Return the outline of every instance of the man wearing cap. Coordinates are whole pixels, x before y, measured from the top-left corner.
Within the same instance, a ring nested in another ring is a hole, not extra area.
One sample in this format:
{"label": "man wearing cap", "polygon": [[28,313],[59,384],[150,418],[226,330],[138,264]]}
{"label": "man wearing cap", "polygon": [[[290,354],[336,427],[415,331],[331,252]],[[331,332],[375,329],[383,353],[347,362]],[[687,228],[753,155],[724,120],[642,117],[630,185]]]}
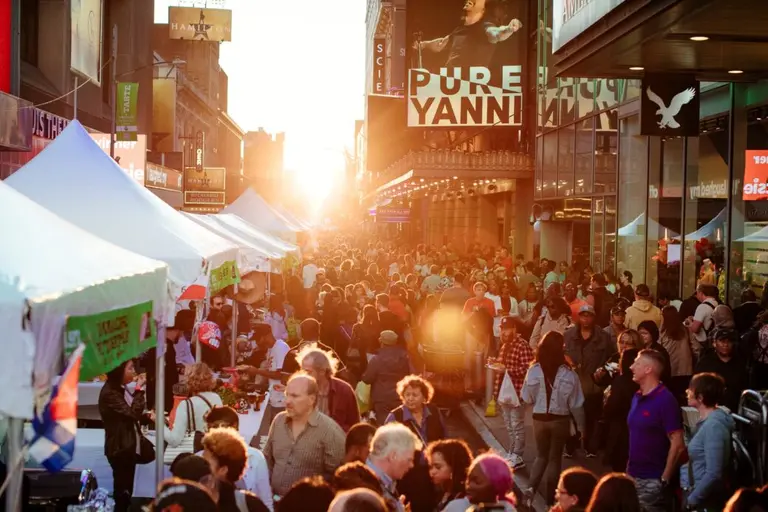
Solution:
{"label": "man wearing cap", "polygon": [[638,284],[635,290],[635,300],[631,306],[626,311],[626,317],[625,324],[628,329],[637,329],[642,321],[651,320],[659,327],[661,326],[662,316],[660,309],[652,304],[650,300],[651,296],[649,287],[645,284]]}
{"label": "man wearing cap", "polygon": [[[595,431],[596,424],[602,414],[603,391],[592,379],[593,374],[616,352],[616,345],[611,343],[609,335],[596,325],[596,317],[594,308],[587,304],[580,309],[579,316],[579,322],[564,333],[566,355],[572,363],[579,377],[584,395],[585,427],[585,432],[581,433],[583,440],[583,445],[587,451],[587,457],[594,457],[598,447],[597,442],[593,435]],[[574,440],[567,447],[575,447]]]}
{"label": "man wearing cap", "polygon": [[707,352],[699,361],[695,368],[694,374],[709,372],[719,374],[725,380],[725,391],[722,403],[732,411],[737,411],[741,394],[749,385],[749,376],[745,359],[733,348],[739,338],[737,331],[733,329],[716,329],[713,335],[713,343],[714,351]]}
{"label": "man wearing cap", "polygon": [[402,401],[397,391],[397,383],[412,372],[412,368],[406,348],[398,343],[398,334],[389,330],[383,330],[380,335],[381,350],[370,360],[361,380],[371,386],[370,401],[378,423],[383,424],[390,411],[400,406]]}
{"label": "man wearing cap", "polygon": [[613,344],[616,345],[619,336],[627,329],[625,325],[626,317],[626,312],[622,307],[614,306],[611,310],[611,319],[610,324],[603,329],[609,336]]}
{"label": "man wearing cap", "polygon": [[[527,371],[534,358],[534,353],[527,341],[522,338],[517,332],[519,317],[507,316],[501,319],[500,328],[501,347],[499,354],[499,359],[504,365],[518,396],[520,395]],[[525,466],[522,456],[524,451],[525,443],[525,405],[521,400],[518,406],[504,402],[499,403],[510,439],[510,445],[505,458],[513,469],[519,469]],[[495,376],[495,395],[498,399],[503,379],[505,374],[497,372]]]}

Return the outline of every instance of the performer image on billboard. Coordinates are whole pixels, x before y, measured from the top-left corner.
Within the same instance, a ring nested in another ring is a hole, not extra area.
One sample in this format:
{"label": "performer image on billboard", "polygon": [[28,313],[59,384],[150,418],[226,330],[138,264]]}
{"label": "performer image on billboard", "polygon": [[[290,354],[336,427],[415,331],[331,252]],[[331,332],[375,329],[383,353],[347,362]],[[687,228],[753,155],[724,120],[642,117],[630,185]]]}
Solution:
{"label": "performer image on billboard", "polygon": [[421,51],[426,51],[438,53],[444,51],[446,47],[451,47],[444,67],[448,68],[477,66],[490,67],[496,45],[506,40],[523,26],[519,19],[512,19],[508,24],[499,24],[495,23],[498,19],[503,8],[499,0],[466,0],[461,18],[461,24],[448,35],[428,41],[416,41],[412,47],[418,51],[418,67],[422,67]]}

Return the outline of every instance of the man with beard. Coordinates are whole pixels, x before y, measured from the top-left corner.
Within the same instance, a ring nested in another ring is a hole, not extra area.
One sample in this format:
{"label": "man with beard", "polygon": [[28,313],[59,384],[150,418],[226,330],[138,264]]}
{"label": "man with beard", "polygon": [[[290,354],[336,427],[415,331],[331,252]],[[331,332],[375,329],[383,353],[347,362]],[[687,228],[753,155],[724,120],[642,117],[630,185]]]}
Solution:
{"label": "man with beard", "polygon": [[447,68],[476,66],[489,68],[495,50],[494,45],[506,40],[523,26],[518,19],[513,19],[506,25],[497,26],[489,20],[495,16],[498,4],[497,0],[467,0],[463,6],[462,24],[446,36],[429,41],[418,42],[414,43],[414,49],[421,51],[426,50],[437,53],[442,51],[450,45],[450,50],[445,66]]}

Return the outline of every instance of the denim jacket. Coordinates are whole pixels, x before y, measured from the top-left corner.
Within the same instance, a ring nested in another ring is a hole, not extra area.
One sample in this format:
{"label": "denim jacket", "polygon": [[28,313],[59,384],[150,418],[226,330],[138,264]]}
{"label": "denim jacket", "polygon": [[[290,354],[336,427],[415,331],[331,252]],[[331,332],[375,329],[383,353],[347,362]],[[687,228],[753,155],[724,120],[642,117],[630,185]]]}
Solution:
{"label": "denim jacket", "polygon": [[573,416],[579,431],[584,432],[584,397],[578,374],[563,364],[558,370],[553,383],[549,404],[547,404],[546,387],[544,374],[540,364],[536,363],[530,367],[526,375],[521,394],[523,401],[529,404],[533,404],[533,414],[550,414],[564,416]]}

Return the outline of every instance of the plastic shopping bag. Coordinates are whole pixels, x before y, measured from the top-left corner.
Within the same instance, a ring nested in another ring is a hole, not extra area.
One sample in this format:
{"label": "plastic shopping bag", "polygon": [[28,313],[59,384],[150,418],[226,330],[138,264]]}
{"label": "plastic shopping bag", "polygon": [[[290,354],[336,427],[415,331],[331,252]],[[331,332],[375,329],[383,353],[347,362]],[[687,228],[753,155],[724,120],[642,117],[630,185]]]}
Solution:
{"label": "plastic shopping bag", "polygon": [[362,414],[364,414],[371,410],[370,398],[371,390],[371,386],[360,380],[357,385],[355,390],[359,411]]}
{"label": "plastic shopping bag", "polygon": [[508,372],[505,372],[503,380],[500,389],[498,399],[499,403],[516,407],[520,407],[520,400],[512,382]]}

